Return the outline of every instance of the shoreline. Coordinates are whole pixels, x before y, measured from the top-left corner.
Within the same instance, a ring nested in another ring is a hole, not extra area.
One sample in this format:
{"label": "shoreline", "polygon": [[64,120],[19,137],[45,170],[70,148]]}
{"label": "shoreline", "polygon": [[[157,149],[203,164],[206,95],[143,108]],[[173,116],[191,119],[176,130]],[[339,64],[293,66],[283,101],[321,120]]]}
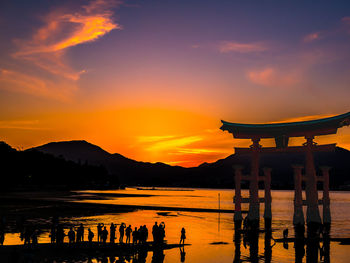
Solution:
{"label": "shoreline", "polygon": [[[98,194],[100,193],[89,194],[66,191],[39,191],[35,192],[26,192],[0,193],[0,216],[4,216],[6,220],[6,233],[16,233],[18,230],[16,225],[19,219],[21,218],[36,224],[39,229],[45,230],[50,229],[52,217],[57,216],[61,218],[81,217],[117,213],[126,213],[139,210],[166,211],[198,212],[217,213],[234,213],[233,210],[220,209],[192,208],[180,207],[129,205],[109,204],[105,204],[89,202],[83,202],[83,200],[96,200],[107,199],[110,197],[132,197],[137,196],[132,194]],[[138,196],[146,197],[151,195],[137,195]],[[242,213],[247,213],[247,211],[242,211]]]}

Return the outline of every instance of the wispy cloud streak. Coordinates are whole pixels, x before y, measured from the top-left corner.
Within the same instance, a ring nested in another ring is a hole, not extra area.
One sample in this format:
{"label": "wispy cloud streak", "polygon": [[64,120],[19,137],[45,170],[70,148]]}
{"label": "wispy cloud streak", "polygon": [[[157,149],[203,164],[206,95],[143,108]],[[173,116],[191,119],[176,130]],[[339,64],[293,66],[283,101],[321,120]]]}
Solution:
{"label": "wispy cloud streak", "polygon": [[312,42],[318,40],[322,38],[322,36],[320,32],[313,32],[315,33],[311,33],[305,36],[303,40],[303,41],[307,43]]}
{"label": "wispy cloud streak", "polygon": [[268,49],[264,44],[260,43],[243,43],[232,41],[222,41],[218,46],[218,48],[219,52],[224,53],[234,52],[241,53],[245,53],[260,52],[265,51]]}
{"label": "wispy cloud streak", "polygon": [[300,76],[296,73],[298,72],[286,72],[288,73],[281,72],[276,69],[272,67],[268,67],[261,70],[253,70],[248,72],[247,74],[247,78],[252,82],[259,85],[267,87],[279,87],[279,88],[295,86],[293,85],[297,84],[300,80]]}
{"label": "wispy cloud streak", "polygon": [[[15,81],[6,77],[16,76],[15,82],[22,82],[21,89],[14,87],[14,91],[22,91],[28,93],[32,93],[36,88],[40,91],[37,95],[42,96],[55,97],[57,92],[57,78],[61,84],[66,81],[69,85],[62,85],[60,94],[56,98],[61,99],[62,95],[71,95],[76,88],[76,82],[86,70],[76,70],[71,67],[67,61],[66,57],[66,53],[69,48],[85,43],[94,41],[108,33],[114,29],[121,29],[121,26],[113,21],[113,12],[111,8],[115,8],[122,3],[119,1],[97,0],[89,3],[81,7],[76,11],[59,9],[51,12],[42,19],[43,25],[35,31],[30,39],[18,39],[13,40],[19,49],[12,56],[15,60],[24,62],[41,70],[34,73],[29,74],[23,71],[11,70],[0,72],[0,81],[8,83]],[[29,81],[30,77],[34,81]],[[55,77],[55,81],[51,80]]]}
{"label": "wispy cloud streak", "polygon": [[6,129],[25,130],[43,130],[43,128],[38,126],[39,122],[38,120],[13,120],[1,121],[0,119],[0,129]]}

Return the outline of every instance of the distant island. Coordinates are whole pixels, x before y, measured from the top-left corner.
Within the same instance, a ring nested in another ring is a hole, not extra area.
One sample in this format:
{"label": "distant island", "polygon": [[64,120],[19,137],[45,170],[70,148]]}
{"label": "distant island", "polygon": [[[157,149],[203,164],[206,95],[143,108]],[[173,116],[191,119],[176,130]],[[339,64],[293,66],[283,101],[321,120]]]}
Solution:
{"label": "distant island", "polygon": [[[1,175],[3,183],[1,189],[36,187],[44,187],[75,189],[112,188],[117,188],[121,185],[192,187],[221,188],[234,188],[234,176],[232,166],[238,164],[243,165],[247,174],[250,166],[250,156],[234,154],[213,163],[203,163],[197,167],[187,168],[158,163],[139,162],[125,157],[119,154],[111,154],[97,146],[82,140],[80,141],[66,141],[50,143],[23,151],[17,151],[4,142],[0,142],[0,162],[2,170]],[[261,167],[272,167],[272,189],[294,189],[292,164],[304,164],[304,153],[270,153],[261,155]],[[315,153],[315,166],[327,165],[333,167],[330,173],[330,186],[332,190],[350,190],[350,151],[337,147],[334,152],[323,152]]]}

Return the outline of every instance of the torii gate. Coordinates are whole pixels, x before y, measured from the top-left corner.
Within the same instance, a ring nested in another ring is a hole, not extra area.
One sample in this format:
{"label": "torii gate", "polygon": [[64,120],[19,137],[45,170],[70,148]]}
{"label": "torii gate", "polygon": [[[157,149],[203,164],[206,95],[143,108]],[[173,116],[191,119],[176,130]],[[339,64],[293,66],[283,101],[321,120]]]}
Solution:
{"label": "torii gate", "polygon": [[[299,165],[292,166],[294,170],[295,184],[294,215],[293,220],[294,225],[304,225],[304,217],[302,207],[302,192],[301,183],[303,179],[306,185],[305,189],[306,195],[307,212],[306,221],[308,225],[321,224],[321,219],[318,207],[317,181],[323,181],[323,224],[330,224],[331,220],[330,212],[329,187],[329,167],[321,167],[323,177],[317,176],[313,157],[313,152],[320,151],[331,151],[335,149],[335,144],[321,145],[317,145],[313,140],[315,136],[336,134],[338,128],[350,125],[350,112],[344,114],[332,117],[308,121],[283,123],[263,124],[249,124],[233,123],[222,121],[222,130],[232,133],[234,138],[245,139],[251,139],[253,144],[248,148],[235,148],[235,153],[239,154],[246,153],[250,153],[252,157],[251,162],[251,170],[250,175],[242,175],[242,167],[235,166],[235,210],[234,221],[240,224],[242,220],[241,209],[241,180],[249,180],[249,204],[248,221],[259,228],[259,210],[258,181],[264,181],[265,189],[265,210],[264,214],[265,224],[271,221],[272,217],[271,210],[271,195],[270,191],[271,173],[271,168],[264,168],[264,177],[259,176],[259,158],[261,153],[282,152],[305,152],[305,176],[302,175],[303,166]],[[288,147],[288,141],[290,137],[305,137],[306,141],[302,146],[298,146]],[[262,147],[258,142],[264,138],[275,138],[276,147]]]}

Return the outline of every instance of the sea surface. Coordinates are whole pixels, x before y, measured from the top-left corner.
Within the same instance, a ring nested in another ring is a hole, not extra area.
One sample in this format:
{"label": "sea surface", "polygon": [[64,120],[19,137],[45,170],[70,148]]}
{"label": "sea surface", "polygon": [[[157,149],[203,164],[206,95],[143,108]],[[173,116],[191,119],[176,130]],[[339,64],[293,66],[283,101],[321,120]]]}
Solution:
{"label": "sea surface", "polygon": [[[159,223],[164,222],[166,227],[166,239],[168,243],[178,243],[180,239],[180,231],[183,226],[186,230],[186,243],[192,245],[184,247],[184,252],[177,248],[164,251],[164,262],[234,262],[236,250],[240,249],[240,262],[296,262],[294,244],[290,242],[287,247],[280,243],[276,243],[271,239],[272,250],[271,255],[267,255],[265,244],[265,233],[260,233],[256,255],[252,255],[252,249],[241,241],[239,248],[234,244],[234,226],[232,213],[204,212],[163,211],[151,210],[138,210],[133,212],[110,214],[86,217],[62,218],[61,222],[78,224],[82,222],[86,228],[90,227],[96,234],[96,224],[102,222],[109,226],[111,222],[119,224],[123,222],[133,227],[142,225],[146,225],[150,234],[149,240],[153,239],[150,232],[155,221]],[[92,191],[86,191],[82,193],[115,193],[139,195],[151,195],[147,197],[142,196],[124,197],[113,197],[106,200],[84,200],[81,202],[90,202],[108,204],[139,205],[162,207],[193,208],[219,209],[234,209],[233,200],[234,190],[220,189],[190,189],[168,188],[146,189],[128,188],[124,190]],[[293,215],[293,201],[294,191],[276,191],[272,192],[272,237],[276,239],[282,237],[282,231],[288,227],[290,237],[294,236],[292,221]],[[331,237],[350,238],[350,192],[330,192],[332,218]],[[337,242],[330,242],[330,262],[350,263],[350,245],[341,245]],[[6,235],[5,244],[21,244],[18,233]],[[39,237],[39,242],[49,242],[49,232],[44,232]],[[152,252],[149,252],[145,262],[152,262]],[[242,190],[243,197],[248,197],[248,191]],[[243,204],[242,210],[248,210],[248,204]],[[263,215],[264,205],[260,204],[261,216]],[[305,255],[300,262],[307,262]],[[261,218],[261,229],[265,222]],[[97,258],[89,262],[100,262]],[[258,194],[263,198],[263,190]],[[320,206],[320,213],[322,216],[322,206]],[[318,198],[322,197],[321,191]]]}

